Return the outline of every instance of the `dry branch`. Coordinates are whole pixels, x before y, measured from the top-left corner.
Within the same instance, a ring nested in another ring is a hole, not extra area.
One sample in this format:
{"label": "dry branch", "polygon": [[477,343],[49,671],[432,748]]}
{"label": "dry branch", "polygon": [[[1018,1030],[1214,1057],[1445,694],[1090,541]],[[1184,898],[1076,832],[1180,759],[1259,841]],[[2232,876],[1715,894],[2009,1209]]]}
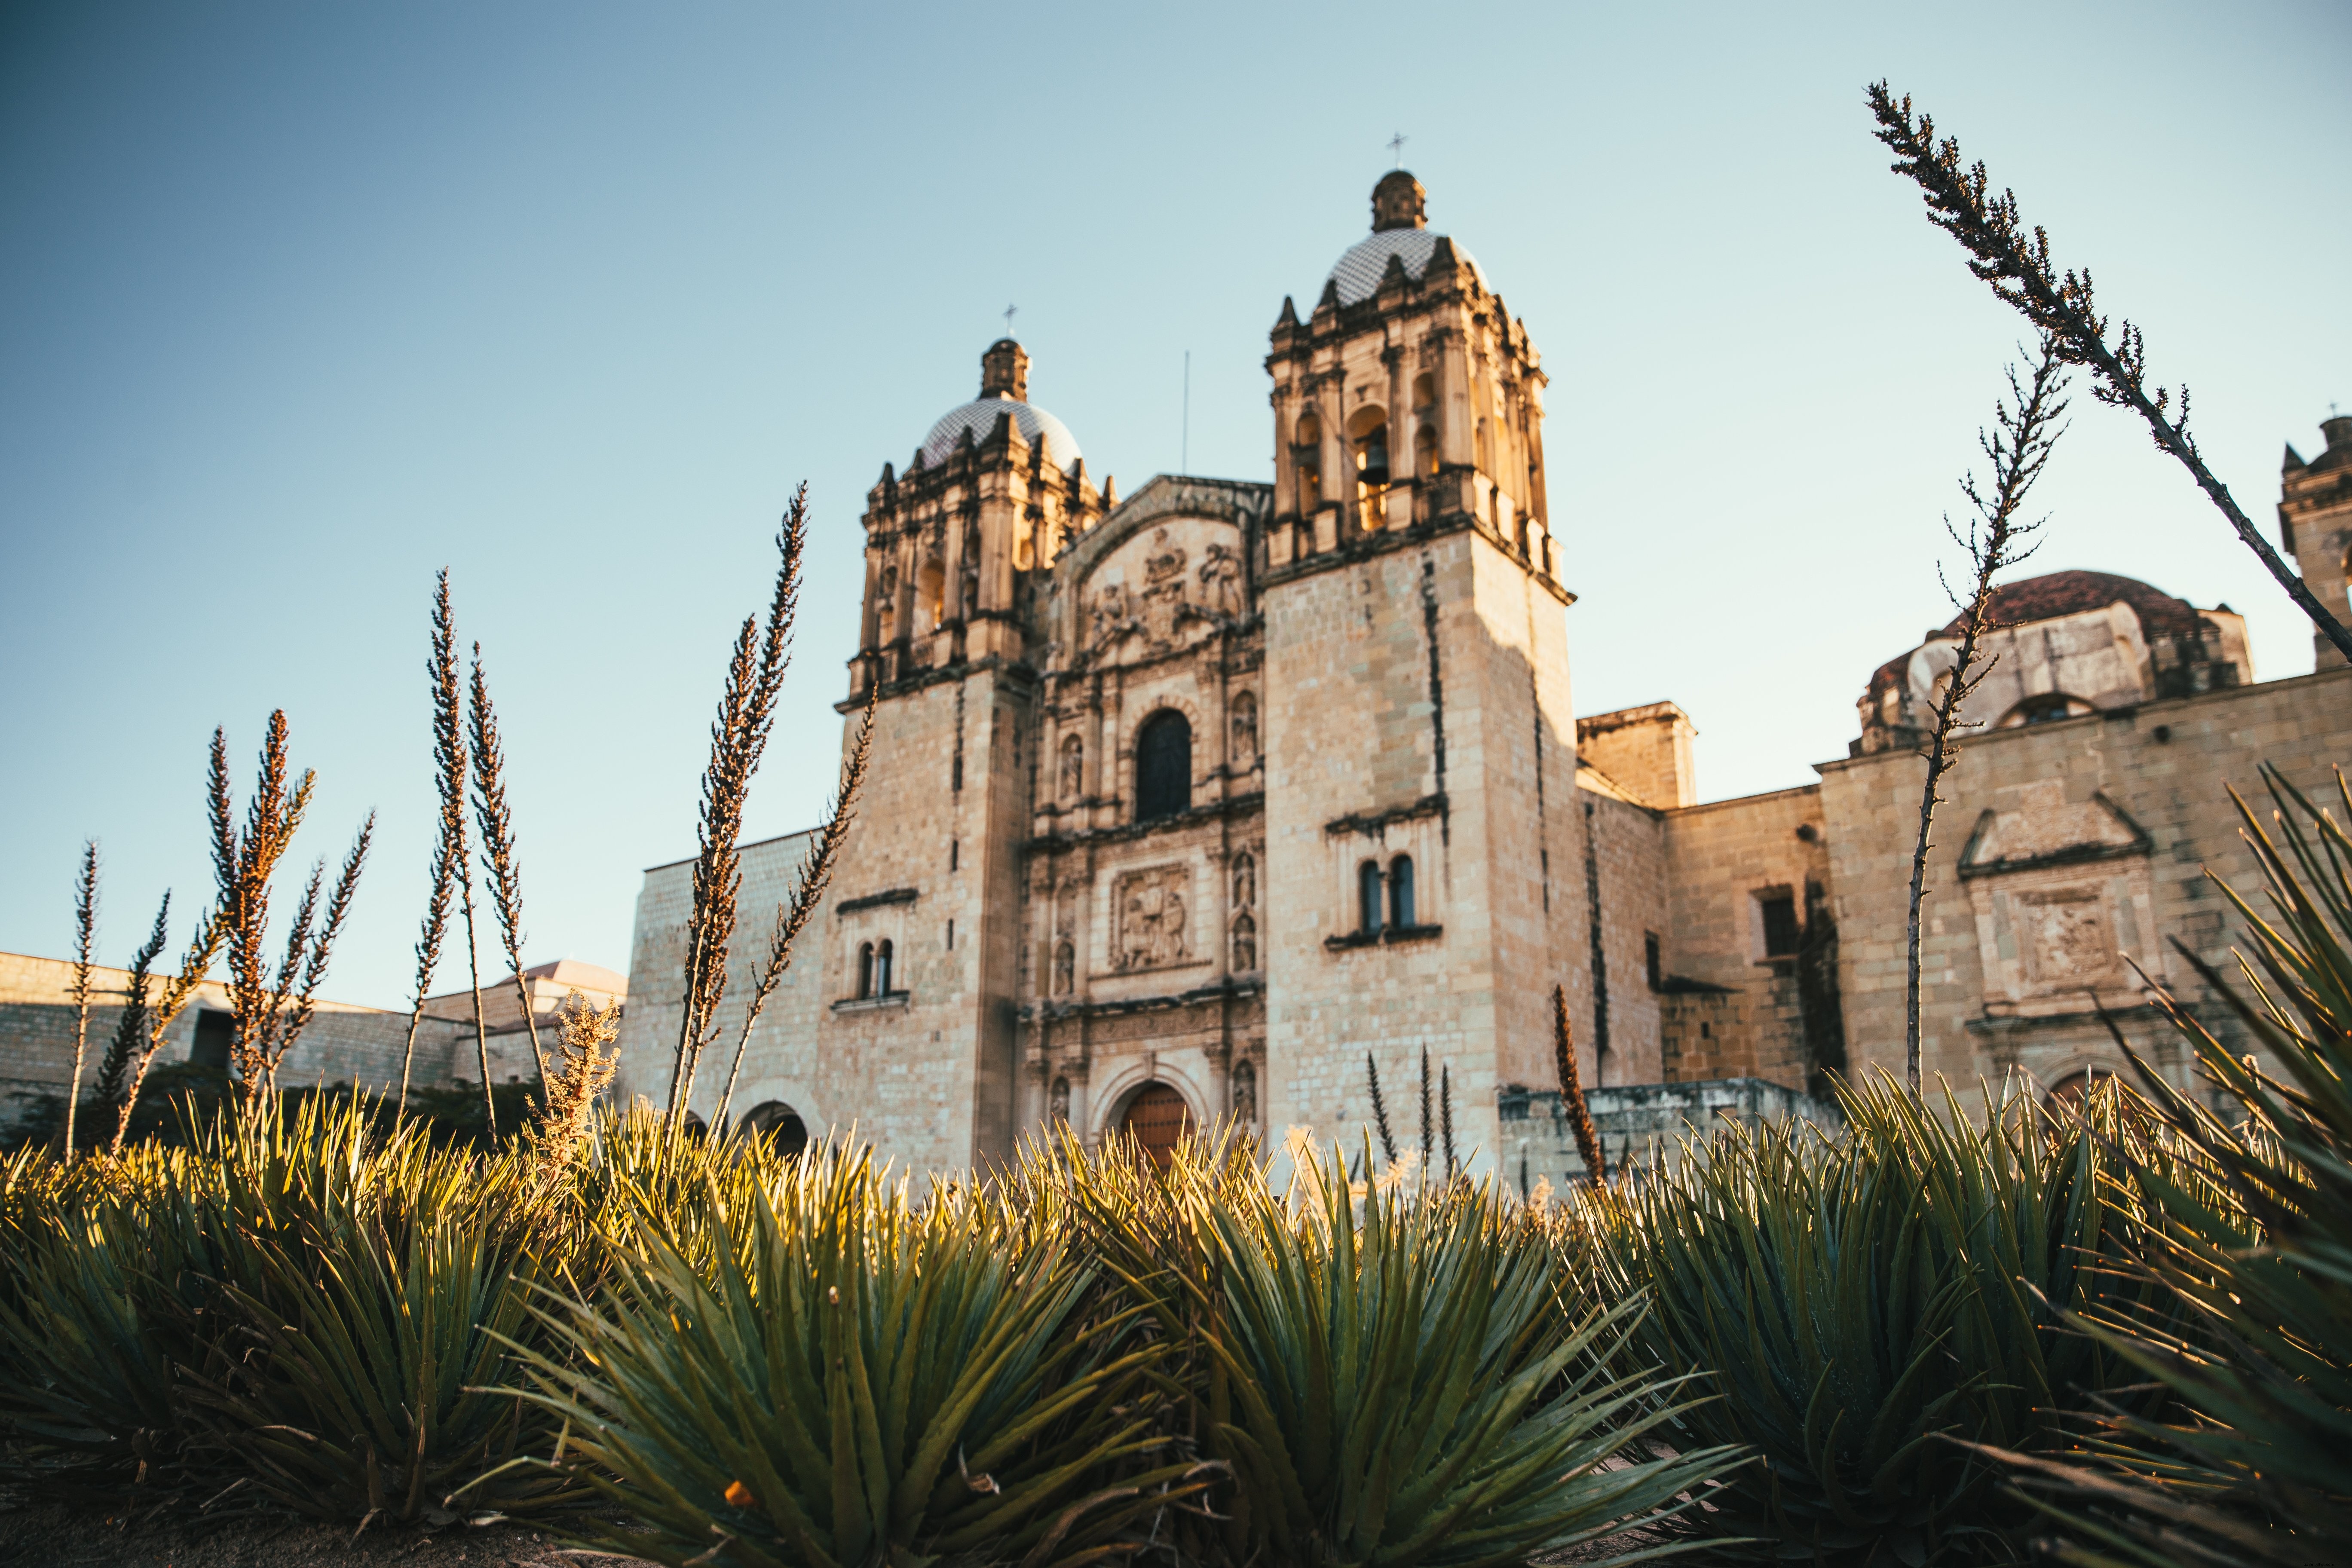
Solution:
{"label": "dry branch", "polygon": [[759,973],[742,1025],[725,1088],[711,1121],[714,1126],[724,1124],[754,1024],[789,964],[793,945],[819,905],[846,839],[867,765],[877,697],[871,693],[848,759],[845,763],[840,786],[803,862],[791,899],[777,909],[767,957]]}
{"label": "dry branch", "polygon": [[1580,1080],[1580,1073],[1574,1051],[1569,1014],[1563,985],[1556,984],[1553,996],[1555,1062],[1562,1104],[1590,1179],[1595,1184],[1606,1180],[1605,1153],[1591,1119]]}
{"label": "dry branch", "polygon": [[1958,719],[1961,705],[1981,684],[1994,665],[1975,668],[1982,637],[1998,626],[1990,618],[1995,574],[2032,555],[2033,547],[2022,544],[2042,524],[2018,521],[2019,510],[2063,429],[2064,353],[2055,337],[2044,334],[2030,381],[2021,385],[2015,367],[2009,370],[2010,399],[1996,404],[1994,429],[1979,431],[1979,445],[1992,466],[1993,481],[1989,492],[1979,486],[1972,472],[1960,479],[1961,491],[1977,514],[1964,537],[1946,516],[1946,531],[1969,555],[1974,571],[1973,588],[1965,602],[1946,584],[1947,593],[1960,612],[1961,639],[1935,711],[1935,724],[1921,754],[1927,763],[1909,885],[1906,935],[1906,1081],[1915,1094],[1921,1090],[1921,919],[1935,810],[1943,801],[1938,786],[1958,759],[1957,731],[1973,726]]}
{"label": "dry branch", "polygon": [[146,1037],[150,1022],[150,988],[153,963],[168,942],[168,918],[172,893],[166,889],[149,937],[134,953],[124,990],[124,1006],[112,1038],[102,1059],[92,1096],[92,1110],[118,1109],[126,1094],[131,1071]]}
{"label": "dry branch", "polygon": [[2056,345],[2063,361],[2090,368],[2096,399],[2139,414],[2157,446],[2185,467],[2244,543],[2339,652],[2352,661],[2352,633],[2332,615],[2280,557],[2204,462],[2189,429],[2189,387],[2181,386],[2178,421],[2171,417],[2169,389],[2147,384],[2145,337],[2134,323],[2121,321],[2111,346],[2108,319],[2097,312],[2091,271],[2055,269],[2046,232],[2037,225],[2028,233],[2012,190],[1993,196],[1983,163],[1963,166],[1956,138],[1937,139],[1931,116],[1913,113],[1910,97],[1895,98],[1882,80],[1866,89],[1880,141],[1896,154],[1893,169],[1919,185],[1931,222],[1953,236],[1969,254],[1970,271]]}
{"label": "dry branch", "polygon": [[440,805],[428,902],[415,951],[417,962],[414,1005],[404,1043],[399,1102],[404,1111],[411,1084],[415,1043],[446,931],[450,900],[457,877],[468,875],[463,805],[467,770],[465,739],[458,721],[454,618],[449,598],[448,572],[445,567],[438,574],[427,669],[433,694],[436,778]]}
{"label": "dry branch", "polygon": [[684,963],[682,1015],[670,1090],[669,1113],[681,1121],[687,1113],[700,1054],[716,1037],[716,1016],[726,989],[729,952],[737,921],[736,901],[740,883],[740,839],[749,788],[769,737],[789,655],[806,531],[806,484],[796,490],[778,532],[779,566],[763,628],[758,616],[747,617],[740,630],[712,732],[711,753],[703,780],[698,839]]}
{"label": "dry branch", "polygon": [[471,671],[471,719],[476,813],[482,837],[482,856],[500,927],[503,947],[510,966],[542,1093],[546,1087],[546,1060],[542,1052],[529,987],[521,960],[521,899],[519,860],[515,853],[513,826],[503,783],[503,753],[494,710],[488,688],[479,643],[474,644]]}
{"label": "dry branch", "polygon": [[93,963],[92,958],[98,892],[98,848],[94,840],[87,841],[76,886],[75,913],[77,938],[72,993],[77,1013],[75,1046],[63,1132],[63,1153],[69,1160],[76,1150],[76,1118],[85,1062]]}

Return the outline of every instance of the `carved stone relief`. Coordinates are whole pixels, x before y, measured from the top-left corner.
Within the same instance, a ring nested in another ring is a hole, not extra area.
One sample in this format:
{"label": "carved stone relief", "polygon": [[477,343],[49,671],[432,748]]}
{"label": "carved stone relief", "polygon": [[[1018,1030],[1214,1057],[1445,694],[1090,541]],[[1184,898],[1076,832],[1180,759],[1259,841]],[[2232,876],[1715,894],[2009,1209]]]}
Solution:
{"label": "carved stone relief", "polygon": [[1202,605],[1219,615],[1233,616],[1241,613],[1241,565],[1236,552],[1223,543],[1212,542],[1206,546],[1206,557],[1197,571],[1202,589]]}
{"label": "carved stone relief", "polygon": [[1116,940],[1113,966],[1122,973],[1174,965],[1191,961],[1186,906],[1190,879],[1188,869],[1177,865],[1126,873],[1116,881],[1113,891]]}

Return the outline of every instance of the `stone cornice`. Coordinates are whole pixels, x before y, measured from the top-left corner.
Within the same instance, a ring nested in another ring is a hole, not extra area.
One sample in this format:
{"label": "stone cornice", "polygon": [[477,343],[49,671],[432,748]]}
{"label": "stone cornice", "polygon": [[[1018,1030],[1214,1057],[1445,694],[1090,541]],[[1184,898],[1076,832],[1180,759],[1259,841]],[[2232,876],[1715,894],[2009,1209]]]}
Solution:
{"label": "stone cornice", "polygon": [[1265,797],[1262,790],[1190,808],[1184,812],[1146,822],[1041,835],[1032,837],[1025,847],[1032,853],[1063,853],[1091,846],[1133,841],[1213,822],[1263,814]]}
{"label": "stone cornice", "polygon": [[1318,552],[1268,571],[1263,584],[1265,590],[1345,565],[1360,563],[1391,552],[1416,548],[1454,534],[1469,531],[1484,538],[1564,607],[1575,604],[1577,595],[1520,558],[1517,551],[1489,524],[1467,513],[1453,513],[1399,528],[1343,539],[1331,550]]}
{"label": "stone cornice", "polygon": [[1179,993],[1101,1001],[1079,998],[1051,999],[1022,1005],[1017,1016],[1022,1023],[1055,1022],[1169,1010],[1231,999],[1244,999],[1264,994],[1265,984],[1262,973],[1240,976],[1227,975],[1215,982]]}

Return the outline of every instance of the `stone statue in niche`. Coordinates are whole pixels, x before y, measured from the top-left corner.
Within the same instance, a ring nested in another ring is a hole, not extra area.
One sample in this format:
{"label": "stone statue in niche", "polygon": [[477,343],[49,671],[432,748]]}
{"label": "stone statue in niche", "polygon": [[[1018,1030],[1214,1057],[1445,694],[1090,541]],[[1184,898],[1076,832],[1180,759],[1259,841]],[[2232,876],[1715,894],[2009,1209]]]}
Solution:
{"label": "stone statue in niche", "polygon": [[1049,1091],[1048,1118],[1050,1121],[1067,1123],[1069,1111],[1070,1089],[1066,1078],[1055,1077]]}
{"label": "stone statue in niche", "polygon": [[1081,794],[1083,783],[1083,741],[1079,736],[1070,735],[1064,740],[1061,746],[1060,776],[1060,794],[1065,800],[1074,800]]}
{"label": "stone statue in niche", "polygon": [[1251,766],[1258,753],[1258,731],[1256,701],[1251,694],[1245,691],[1236,695],[1231,702],[1230,725],[1232,736],[1232,762],[1238,766]]}
{"label": "stone statue in niche", "polygon": [[1134,616],[1123,584],[1112,583],[1101,589],[1097,595],[1090,615],[1092,628],[1091,641],[1097,647],[1107,647],[1134,625]]}
{"label": "stone statue in niche", "polygon": [[1056,947],[1054,961],[1054,993],[1058,995],[1067,995],[1073,992],[1075,981],[1075,953],[1073,944],[1065,939]]}
{"label": "stone statue in niche", "polygon": [[1233,1068],[1231,1092],[1234,1119],[1244,1127],[1254,1126],[1257,1120],[1257,1087],[1256,1069],[1251,1061],[1244,1059]]}
{"label": "stone statue in niche", "polygon": [[1253,973],[1258,968],[1255,923],[1245,912],[1236,919],[1233,927],[1233,970],[1237,973]]}
{"label": "stone statue in niche", "polygon": [[1238,909],[1247,909],[1255,904],[1255,859],[1245,851],[1235,855],[1233,864],[1234,889],[1233,903]]}
{"label": "stone statue in niche", "polygon": [[1121,972],[1162,967],[1188,961],[1186,896],[1190,878],[1182,867],[1164,867],[1127,874],[1116,884],[1114,906],[1118,925],[1114,963]]}
{"label": "stone statue in niche", "polygon": [[1188,556],[1181,547],[1170,542],[1167,529],[1163,527],[1155,531],[1152,552],[1146,558],[1146,580],[1148,584],[1158,584],[1181,574]]}
{"label": "stone statue in niche", "polygon": [[1213,542],[1206,547],[1206,556],[1197,572],[1202,589],[1204,606],[1224,616],[1237,616],[1241,609],[1241,565],[1236,552],[1223,544]]}

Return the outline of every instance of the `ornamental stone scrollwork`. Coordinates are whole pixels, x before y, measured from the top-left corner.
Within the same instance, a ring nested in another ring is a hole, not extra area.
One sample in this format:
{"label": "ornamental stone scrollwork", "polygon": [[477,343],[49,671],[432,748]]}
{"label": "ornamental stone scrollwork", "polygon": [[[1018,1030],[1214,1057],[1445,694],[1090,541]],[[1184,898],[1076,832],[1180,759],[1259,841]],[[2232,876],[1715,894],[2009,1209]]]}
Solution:
{"label": "ornamental stone scrollwork", "polygon": [[1113,890],[1116,935],[1114,967],[1122,973],[1170,966],[1191,961],[1186,905],[1190,879],[1186,868],[1176,866],[1129,872],[1118,879]]}
{"label": "ornamental stone scrollwork", "polygon": [[1127,633],[1139,629],[1136,612],[1122,584],[1112,583],[1102,588],[1097,595],[1090,612],[1092,647],[1105,651]]}

